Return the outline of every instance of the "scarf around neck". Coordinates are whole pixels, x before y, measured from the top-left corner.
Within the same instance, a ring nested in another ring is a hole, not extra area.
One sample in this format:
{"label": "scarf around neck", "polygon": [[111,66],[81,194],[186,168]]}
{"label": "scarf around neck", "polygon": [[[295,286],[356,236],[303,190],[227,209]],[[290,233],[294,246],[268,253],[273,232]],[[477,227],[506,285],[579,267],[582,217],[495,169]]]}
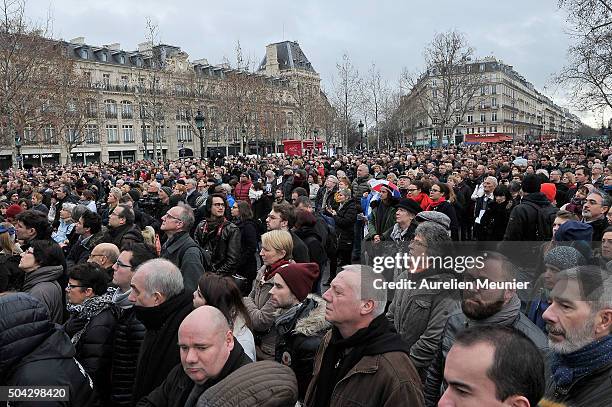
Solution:
{"label": "scarf around neck", "polygon": [[552,357],[551,368],[553,379],[557,386],[563,388],[567,388],[577,381],[602,367],[612,363],[612,333],[600,339],[595,341],[574,352],[566,354],[553,353]]}
{"label": "scarf around neck", "polygon": [[70,341],[74,344],[77,344],[92,318],[96,316],[113,305],[113,296],[115,292],[115,288],[109,287],[104,295],[97,296],[87,299],[82,304],[72,304],[68,303],[66,308],[71,315],[78,319],[86,321],[82,328],[74,334]]}
{"label": "scarf around neck", "polygon": [[265,282],[272,278],[280,267],[290,263],[290,261],[282,259],[278,261],[269,266],[266,266],[266,268],[263,277]]}
{"label": "scarf around neck", "polygon": [[433,210],[438,206],[444,202],[446,202],[446,200],[444,196],[441,196],[439,200],[435,201],[432,200],[430,204],[428,206],[427,210]]}

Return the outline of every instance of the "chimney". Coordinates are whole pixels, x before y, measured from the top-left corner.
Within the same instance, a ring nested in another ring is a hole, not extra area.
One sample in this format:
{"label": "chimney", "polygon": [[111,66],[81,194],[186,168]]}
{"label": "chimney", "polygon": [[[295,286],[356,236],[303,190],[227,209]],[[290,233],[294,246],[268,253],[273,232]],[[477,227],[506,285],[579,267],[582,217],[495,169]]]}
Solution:
{"label": "chimney", "polygon": [[77,37],[72,39],[68,42],[75,44],[84,45],[85,43],[85,38],[83,37]]}
{"label": "chimney", "polygon": [[104,45],[104,47],[110,50],[116,51],[120,50],[120,43],[114,43],[110,44]]}
{"label": "chimney", "polygon": [[277,44],[269,44],[266,48],[266,63],[265,70],[268,75],[276,75],[280,73],[277,51]]}

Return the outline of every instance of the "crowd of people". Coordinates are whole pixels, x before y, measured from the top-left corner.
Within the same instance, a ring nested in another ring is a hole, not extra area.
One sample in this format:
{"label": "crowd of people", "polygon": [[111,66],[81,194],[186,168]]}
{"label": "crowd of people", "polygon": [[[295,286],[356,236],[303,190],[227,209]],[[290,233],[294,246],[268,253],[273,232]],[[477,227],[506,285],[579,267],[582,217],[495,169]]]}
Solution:
{"label": "crowd of people", "polygon": [[[612,402],[612,150],[605,142],[451,145],[443,149],[408,149],[362,154],[214,158],[151,162],[77,164],[6,170],[0,177],[0,386],[68,386],[68,406],[476,406],[609,406]],[[530,289],[492,288],[389,290],[376,288],[377,275],[365,258],[366,247],[389,244],[414,256],[434,256],[453,242],[496,242],[481,268],[468,268],[464,273],[427,262],[396,272],[390,279],[437,282],[440,288],[454,280],[527,281]],[[507,254],[505,247],[524,241],[518,259]]]}

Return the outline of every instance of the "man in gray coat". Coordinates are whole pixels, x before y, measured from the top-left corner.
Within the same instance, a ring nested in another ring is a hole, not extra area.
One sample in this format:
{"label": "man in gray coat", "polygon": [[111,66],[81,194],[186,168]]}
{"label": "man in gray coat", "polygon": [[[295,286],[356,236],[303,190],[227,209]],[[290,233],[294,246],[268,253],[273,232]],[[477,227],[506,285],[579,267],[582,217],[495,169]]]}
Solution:
{"label": "man in gray coat", "polygon": [[189,232],[193,226],[195,220],[192,208],[188,205],[180,203],[177,206],[170,208],[162,218],[161,230],[165,232],[168,237],[168,239],[162,247],[160,256],[174,263],[180,269],[183,279],[185,291],[188,293],[195,291],[200,277],[204,273],[203,258],[202,252],[198,244],[190,237]]}

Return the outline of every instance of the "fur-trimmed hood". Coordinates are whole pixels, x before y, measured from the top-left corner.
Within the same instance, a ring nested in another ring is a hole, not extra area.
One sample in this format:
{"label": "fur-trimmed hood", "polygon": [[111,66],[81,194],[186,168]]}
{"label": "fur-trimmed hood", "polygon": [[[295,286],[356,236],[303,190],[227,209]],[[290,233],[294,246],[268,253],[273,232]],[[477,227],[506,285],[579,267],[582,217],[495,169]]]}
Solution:
{"label": "fur-trimmed hood", "polygon": [[306,336],[317,336],[322,332],[331,329],[331,324],[325,320],[325,310],[326,304],[325,300],[318,296],[313,294],[309,294],[306,301],[311,300],[314,306],[309,312],[308,315],[298,320],[295,327],[294,332],[298,334],[302,334]]}

